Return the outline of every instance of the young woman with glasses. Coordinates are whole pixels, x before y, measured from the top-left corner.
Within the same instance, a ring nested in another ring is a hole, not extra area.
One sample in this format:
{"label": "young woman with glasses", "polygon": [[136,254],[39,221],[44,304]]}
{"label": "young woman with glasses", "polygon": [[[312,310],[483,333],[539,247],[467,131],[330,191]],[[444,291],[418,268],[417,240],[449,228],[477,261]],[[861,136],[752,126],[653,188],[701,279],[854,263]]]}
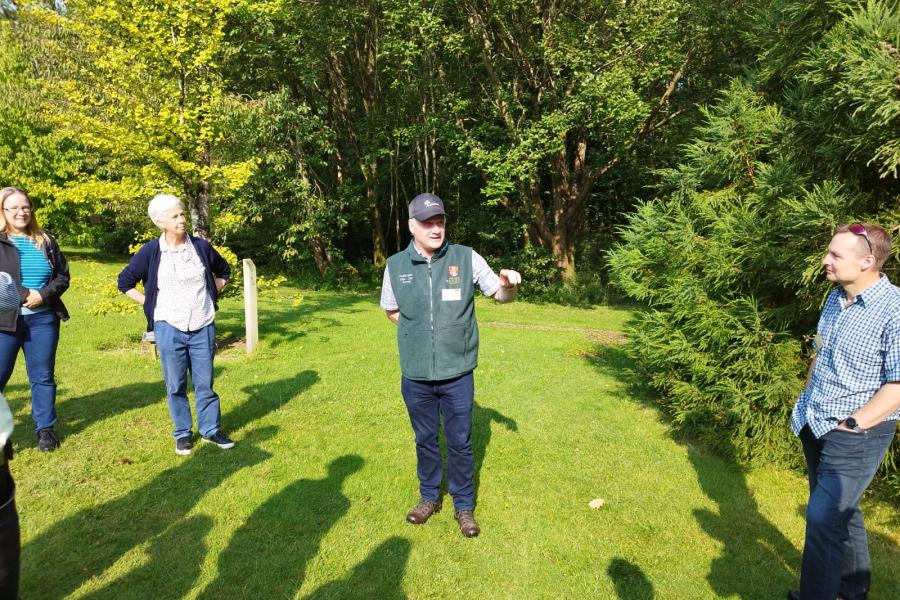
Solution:
{"label": "young woman with glasses", "polygon": [[70,317],[60,297],[68,289],[70,280],[67,262],[54,238],[40,228],[34,217],[31,199],[23,190],[8,186],[0,191],[0,270],[9,273],[18,286],[22,304],[16,312],[0,314],[0,390],[4,389],[12,373],[20,348],[24,355],[31,392],[32,413],[39,451],[53,451],[60,445],[53,429],[57,419],[55,407],[56,399],[55,362],[60,330],[60,322]]}

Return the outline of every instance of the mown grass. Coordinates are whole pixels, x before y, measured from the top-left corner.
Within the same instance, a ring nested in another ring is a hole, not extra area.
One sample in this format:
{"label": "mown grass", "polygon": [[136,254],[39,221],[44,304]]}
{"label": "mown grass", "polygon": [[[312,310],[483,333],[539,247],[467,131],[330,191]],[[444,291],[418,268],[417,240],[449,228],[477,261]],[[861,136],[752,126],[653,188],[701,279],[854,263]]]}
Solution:
{"label": "mown grass", "polygon": [[[122,261],[90,253],[72,252],[73,287],[65,298],[74,317],[64,326],[58,361],[60,451],[38,454],[31,429],[27,387],[21,360],[6,392],[16,416],[14,471],[23,530],[22,598],[618,598],[778,598],[797,583],[806,485],[798,475],[771,467],[746,472],[690,443],[675,441],[649,399],[633,394],[622,381],[628,362],[614,342],[629,313],[609,308],[573,309],[556,306],[478,302],[482,341],[474,417],[481,538],[463,539],[454,525],[449,497],[443,511],[421,528],[404,523],[405,512],[418,497],[412,435],[400,395],[394,331],[377,306],[377,296],[311,292],[282,287],[260,300],[261,348],[250,358],[238,347],[226,348],[217,358],[217,389],[223,400],[223,427],[239,444],[230,452],[203,445],[190,457],[175,456],[158,362],[136,342],[143,327],[141,314],[90,315]],[[900,523],[894,507],[869,498],[866,507],[875,572],[873,600],[895,598],[900,586]],[[240,300],[226,299],[217,318],[220,339],[243,335]],[[600,510],[587,507],[594,497],[606,500]]]}

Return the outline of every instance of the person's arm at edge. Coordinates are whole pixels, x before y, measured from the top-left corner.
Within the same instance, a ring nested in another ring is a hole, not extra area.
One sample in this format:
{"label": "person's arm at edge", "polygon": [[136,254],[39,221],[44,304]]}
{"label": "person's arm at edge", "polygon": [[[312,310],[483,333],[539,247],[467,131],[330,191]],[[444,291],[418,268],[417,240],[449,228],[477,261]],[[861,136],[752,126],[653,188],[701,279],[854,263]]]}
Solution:
{"label": "person's arm at edge", "polygon": [[517,287],[522,281],[521,275],[517,271],[506,269],[501,269],[498,275],[500,280],[500,286],[493,296],[494,300],[499,303],[505,303],[513,301],[517,295]]}
{"label": "person's arm at edge", "polygon": [[816,357],[814,354],[811,360],[804,386],[804,390],[809,387],[809,386],[816,362]]}
{"label": "person's arm at edge", "polygon": [[135,288],[131,288],[123,293],[129,298],[138,304],[143,305],[145,301],[145,295],[139,291]]}
{"label": "person's arm at edge", "polygon": [[[868,429],[880,423],[900,408],[900,317],[896,317],[888,324],[885,334],[885,352],[884,375],[885,382],[871,398],[851,415],[862,429]],[[842,422],[838,428],[846,429]]]}
{"label": "person's arm at edge", "polygon": [[231,274],[231,267],[210,242],[209,247],[212,260],[210,262],[214,277],[214,282],[218,293],[222,291],[229,279]]}
{"label": "person's arm at edge", "polygon": [[54,276],[44,287],[37,291],[43,303],[59,298],[70,286],[70,273],[66,258],[62,253],[56,241],[52,236],[48,236],[49,253],[53,262],[52,267],[54,272]]}
{"label": "person's arm at edge", "polygon": [[393,291],[389,274],[389,270],[386,265],[383,276],[381,299],[381,306],[389,320],[395,325],[399,325],[400,312]]}
{"label": "person's arm at edge", "polygon": [[143,271],[146,271],[147,258],[144,253],[144,247],[142,247],[132,258],[119,274],[117,285],[118,289],[130,299],[138,304],[143,305],[145,301],[145,295],[136,289],[136,285],[138,282],[146,279],[146,273],[143,273],[139,265],[143,263],[145,265]]}
{"label": "person's arm at edge", "polygon": [[[851,415],[862,429],[868,429],[880,423],[900,407],[900,382],[886,382],[870,400]],[[841,423],[838,428],[848,429]]]}

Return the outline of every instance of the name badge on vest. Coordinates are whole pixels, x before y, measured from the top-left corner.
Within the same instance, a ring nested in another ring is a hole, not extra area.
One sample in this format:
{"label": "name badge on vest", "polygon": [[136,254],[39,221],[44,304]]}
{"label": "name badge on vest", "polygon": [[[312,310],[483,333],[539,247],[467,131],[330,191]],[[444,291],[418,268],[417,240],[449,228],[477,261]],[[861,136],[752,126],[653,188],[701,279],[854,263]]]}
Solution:
{"label": "name badge on vest", "polygon": [[442,301],[461,301],[461,288],[452,288],[448,289],[446,288],[442,290]]}

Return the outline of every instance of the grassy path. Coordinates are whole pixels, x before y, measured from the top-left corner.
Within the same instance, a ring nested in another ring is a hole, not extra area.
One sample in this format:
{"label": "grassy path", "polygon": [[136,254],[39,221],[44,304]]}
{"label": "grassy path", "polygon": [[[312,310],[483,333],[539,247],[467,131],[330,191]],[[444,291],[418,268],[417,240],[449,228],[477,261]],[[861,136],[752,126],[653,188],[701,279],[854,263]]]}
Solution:
{"label": "grassy path", "polygon": [[[22,359],[6,391],[16,417],[14,474],[23,529],[23,598],[542,598],[779,598],[797,581],[806,483],[796,475],[772,467],[746,472],[696,447],[673,440],[655,408],[630,395],[621,378],[627,362],[615,344],[627,312],[478,301],[482,340],[474,417],[480,537],[469,541],[459,535],[449,506],[424,527],[409,526],[402,518],[417,496],[412,435],[401,399],[393,328],[377,307],[377,297],[279,289],[260,301],[262,349],[249,359],[239,347],[226,348],[217,359],[217,390],[223,398],[223,427],[239,444],[232,452],[202,446],[190,458],[175,456],[158,362],[137,344],[143,321],[139,314],[90,315],[121,263],[73,253],[74,288],[65,296],[74,318],[64,326],[58,362],[61,450],[46,456],[35,451]],[[894,508],[868,500],[867,513],[875,571],[874,600],[893,598],[900,587],[900,520]],[[242,335],[240,302],[225,300],[217,322],[221,339]],[[600,510],[587,507],[595,497],[606,501]]]}

